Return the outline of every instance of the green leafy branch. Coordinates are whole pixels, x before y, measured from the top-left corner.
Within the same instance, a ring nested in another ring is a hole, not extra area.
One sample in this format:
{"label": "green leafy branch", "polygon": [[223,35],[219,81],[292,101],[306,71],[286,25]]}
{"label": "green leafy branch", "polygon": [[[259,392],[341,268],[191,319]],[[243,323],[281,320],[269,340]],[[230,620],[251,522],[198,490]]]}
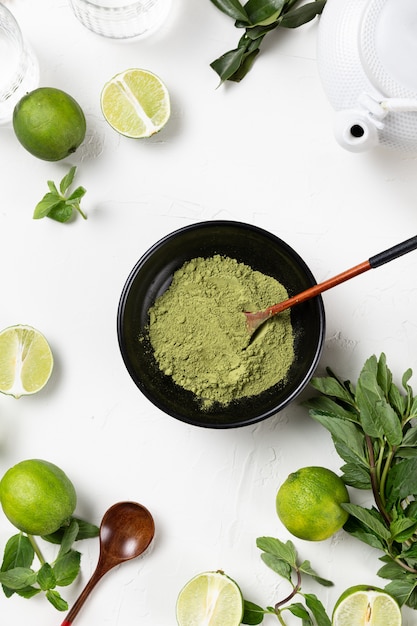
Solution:
{"label": "green leafy branch", "polygon": [[53,181],[47,181],[49,192],[45,194],[41,201],[36,205],[33,216],[34,220],[48,217],[62,223],[67,222],[72,216],[74,210],[78,211],[83,218],[87,220],[87,217],[81,209],[80,204],[81,198],[86,194],[86,189],[81,186],[77,187],[73,192],[69,194],[69,189],[73,182],[77,168],[74,165],[62,179],[59,185],[59,190]]}
{"label": "green leafy branch", "polygon": [[[278,602],[274,606],[270,606],[265,609],[245,599],[243,624],[254,625],[260,624],[266,614],[274,614],[281,625],[285,626],[284,613],[286,611],[301,619],[303,626],[331,626],[331,622],[320,600],[313,594],[302,592],[301,588],[303,575],[310,577],[323,586],[333,586],[332,582],[318,576],[307,560],[298,565],[297,553],[294,545],[291,541],[283,542],[277,538],[267,537],[259,537],[256,542],[258,548],[262,550],[261,558],[267,566],[290,583],[291,591],[285,598]],[[302,601],[291,602],[297,596],[301,597]]]}
{"label": "green leafy branch", "polygon": [[[15,593],[20,596],[28,599],[43,592],[48,600],[57,610],[64,611],[68,610],[68,604],[61,596],[56,587],[69,586],[79,574],[81,554],[73,548],[73,542],[98,536],[99,531],[98,527],[76,518],[71,518],[69,525],[60,529],[55,533],[41,538],[48,542],[60,545],[58,553],[53,562],[49,564],[44,558],[37,542],[33,536],[21,532],[11,537],[6,544],[2,564],[0,570],[0,580],[5,596],[9,598]],[[37,570],[32,567],[36,555],[41,567]]]}
{"label": "green leafy branch", "polygon": [[380,559],[384,564],[377,573],[381,578],[390,580],[385,589],[398,600],[399,604],[417,608],[417,400],[409,383],[412,373],[410,368],[403,375],[400,388],[393,381],[392,374],[387,365],[383,352],[378,360],[374,355],[366,361],[360,373],[356,386],[349,381],[341,382],[329,368],[326,377],[312,379],[312,385],[321,395],[306,402],[310,415],[330,432],[336,451],[345,463],[341,468],[344,483],[358,489],[372,490],[374,505],[368,508],[351,503],[342,505],[350,516],[343,529],[360,540],[384,553]]}
{"label": "green leafy branch", "polygon": [[211,63],[210,67],[219,75],[222,84],[226,80],[240,82],[250,70],[260,50],[261,44],[266,34],[280,27],[289,29],[298,27],[312,20],[322,12],[327,0],[316,0],[300,5],[300,0],[248,0],[243,6],[239,0],[210,0],[218,9],[236,21],[234,27],[244,29],[244,33],[241,37],[236,48],[227,52]]}

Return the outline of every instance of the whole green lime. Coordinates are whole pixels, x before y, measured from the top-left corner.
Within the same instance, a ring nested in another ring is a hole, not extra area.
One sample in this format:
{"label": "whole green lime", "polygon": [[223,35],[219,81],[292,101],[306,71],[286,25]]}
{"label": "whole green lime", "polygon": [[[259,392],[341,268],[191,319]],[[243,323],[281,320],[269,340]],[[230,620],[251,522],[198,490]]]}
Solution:
{"label": "whole green lime", "polygon": [[77,500],[74,486],[65,473],[57,466],[47,461],[36,459],[29,459],[21,462],[10,468],[4,475],[0,482],[0,502],[4,512],[10,522],[20,530],[31,535],[47,535],[53,533],[66,523],[74,512]]}
{"label": "whole green lime", "polygon": [[340,504],[349,502],[349,494],[343,481],[339,476],[327,468],[313,466],[302,468],[289,475],[278,491],[276,498],[276,507],[279,518],[290,533],[299,538],[312,541],[320,541],[328,538],[340,529],[348,519],[348,514]]}
{"label": "whole green lime", "polygon": [[84,140],[86,132],[86,122],[84,114],[80,106],[73,97],[61,90],[55,88],[41,87],[25,95],[16,105],[13,114],[13,127],[17,138],[20,142],[32,155],[47,161],[58,161],[73,153]]}

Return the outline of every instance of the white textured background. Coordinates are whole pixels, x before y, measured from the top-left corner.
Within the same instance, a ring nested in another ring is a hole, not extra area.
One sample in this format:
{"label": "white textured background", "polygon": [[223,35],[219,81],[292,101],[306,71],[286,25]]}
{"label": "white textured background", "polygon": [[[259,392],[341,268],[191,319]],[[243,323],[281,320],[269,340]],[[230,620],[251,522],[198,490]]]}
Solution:
{"label": "white textured background", "polygon": [[[181,586],[197,572],[221,568],[240,583],[245,596],[266,607],[287,594],[286,584],[262,563],[254,541],[262,534],[291,539],[275,514],[275,493],[289,472],[307,465],[324,465],[338,472],[341,463],[326,432],[297,403],[270,419],[253,427],[224,431],[199,429],[178,422],[160,412],[141,395],[126,372],[117,346],[116,311],[122,286],[136,260],[158,239],[181,226],[209,218],[247,221],[274,232],[301,253],[319,282],[416,233],[417,160],[380,149],[359,156],[342,151],[332,136],[333,114],[320,83],[316,61],[317,24],[267,37],[251,73],[238,85],[229,84],[217,89],[218,79],[208,63],[237,44],[239,32],[208,0],[174,0],[168,20],[156,34],[142,41],[123,43],[95,36],[77,22],[66,0],[8,0],[41,63],[40,85],[62,88],[76,98],[86,113],[89,137],[73,158],[54,164],[35,159],[19,145],[10,127],[0,127],[1,202],[0,206],[1,328],[21,322],[35,326],[47,336],[57,362],[49,385],[39,395],[18,400],[0,396],[0,473],[25,458],[43,458],[61,466],[75,484],[79,498],[77,513],[98,524],[106,508],[120,499],[136,499],[152,510],[157,530],[153,546],[145,556],[119,568],[102,581],[76,620],[78,624],[169,626],[175,624],[175,602]],[[366,357],[384,351],[397,381],[408,367],[417,369],[416,252],[324,294],[328,333],[319,371],[330,365],[342,377],[355,380]],[[151,139],[137,142],[118,136],[101,117],[99,98],[103,84],[117,72],[136,65],[160,74],[172,96],[172,118],[164,130]],[[305,590],[316,592],[330,612],[336,599],[347,586],[360,583],[385,584],[376,575],[379,554],[342,532],[319,545],[295,540],[300,556],[336,585],[329,589],[306,585]],[[59,180],[71,164],[78,165],[76,183],[88,188],[83,204],[89,220],[62,225],[49,220],[32,221],[33,207],[46,191],[46,179]],[[0,596],[1,624],[57,626],[64,618],[41,597],[28,601]],[[82,578],[62,594],[72,603],[96,565],[97,541],[82,543]],[[0,550],[14,530],[4,516],[0,516]],[[416,613],[405,610],[404,625],[416,624]],[[353,501],[367,502],[367,492],[353,492]],[[264,624],[277,623],[271,615]],[[300,623],[288,616],[288,625]]]}

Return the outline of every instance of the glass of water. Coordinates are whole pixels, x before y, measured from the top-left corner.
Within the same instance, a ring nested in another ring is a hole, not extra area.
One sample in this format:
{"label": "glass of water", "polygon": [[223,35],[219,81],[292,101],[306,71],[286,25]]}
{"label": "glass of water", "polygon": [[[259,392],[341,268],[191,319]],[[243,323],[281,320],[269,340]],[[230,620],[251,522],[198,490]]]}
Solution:
{"label": "glass of water", "polygon": [[6,124],[11,121],[15,105],[25,94],[38,86],[39,82],[39,67],[35,56],[23,37],[19,26],[13,15],[7,7],[0,3],[0,124]]}
{"label": "glass of water", "polygon": [[104,36],[117,39],[138,38],[149,34],[157,29],[165,19],[169,11],[171,0],[69,0],[76,16],[83,25],[95,33]]}

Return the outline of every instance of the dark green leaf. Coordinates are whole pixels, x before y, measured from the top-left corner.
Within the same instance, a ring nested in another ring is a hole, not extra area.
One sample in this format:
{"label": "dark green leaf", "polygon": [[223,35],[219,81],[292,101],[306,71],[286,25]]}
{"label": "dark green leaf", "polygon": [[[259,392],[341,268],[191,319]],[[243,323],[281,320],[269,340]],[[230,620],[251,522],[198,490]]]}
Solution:
{"label": "dark green leaf", "polygon": [[333,375],[328,377],[314,377],[311,381],[311,385],[318,391],[325,395],[341,400],[349,405],[354,405],[354,401],[351,395],[348,391],[344,385],[342,385]]}
{"label": "dark green leaf", "polygon": [[307,606],[313,614],[318,626],[331,626],[331,621],[327,615],[323,605],[319,599],[313,594],[304,594]]}
{"label": "dark green leaf", "polygon": [[391,534],[393,540],[399,543],[405,542],[411,539],[417,529],[417,520],[413,520],[412,518],[402,517],[391,522],[390,527]]}
{"label": "dark green leaf", "polygon": [[270,553],[262,553],[261,557],[264,562],[268,567],[281,576],[289,581],[291,579],[291,575],[292,569],[289,563]]}
{"label": "dark green leaf", "polygon": [[37,574],[37,582],[42,590],[46,591],[46,590],[54,588],[56,584],[56,579],[52,567],[48,563],[44,563],[40,569]]}
{"label": "dark green leaf", "polygon": [[334,415],[329,415],[317,410],[310,410],[310,416],[324,426],[331,434],[335,441],[340,441],[344,446],[348,447],[351,452],[363,462],[366,460],[364,452],[364,437],[358,426],[354,423],[338,417]]}
{"label": "dark green leaf", "polygon": [[36,581],[36,572],[29,568],[21,567],[15,567],[4,572],[0,572],[0,583],[13,590],[22,589],[35,583]]}
{"label": "dark green leaf", "polygon": [[66,194],[64,193],[68,190],[72,183],[74,179],[76,171],[76,166],[72,166],[69,171],[62,179],[60,183],[60,190],[61,194]]}
{"label": "dark green leaf", "polygon": [[302,603],[296,602],[298,603],[293,603],[287,607],[284,607],[287,609],[295,616],[303,620],[303,624],[309,625],[313,626],[313,623],[311,619],[310,615]]}
{"label": "dark green leaf", "polygon": [[36,205],[33,216],[33,219],[40,219],[47,216],[52,209],[62,202],[60,198],[53,194],[47,193],[37,205]]}
{"label": "dark green leaf", "polygon": [[285,3],[285,0],[248,0],[244,7],[250,22],[253,25],[269,24],[271,20],[275,21],[278,17]]}
{"label": "dark green leaf", "polygon": [[56,560],[53,567],[53,571],[56,578],[56,584],[60,586],[66,586],[72,583],[77,576],[80,570],[80,562],[81,554],[77,551],[72,550],[67,552]]}
{"label": "dark green leaf", "polygon": [[232,18],[236,20],[240,20],[249,24],[249,20],[246,12],[239,0],[211,0],[212,3],[221,11]]}
{"label": "dark green leaf", "polygon": [[306,560],[298,567],[301,572],[310,576],[317,582],[322,585],[328,587],[333,586],[333,582],[326,579],[322,578],[313,570],[311,566],[310,561]]}
{"label": "dark green leaf", "polygon": [[255,49],[249,53],[246,53],[242,59],[241,63],[239,67],[229,79],[230,80],[236,82],[240,82],[244,78],[251,68],[255,59],[259,53],[259,49]]}
{"label": "dark green leaf", "polygon": [[395,410],[400,418],[402,417],[406,410],[406,406],[407,402],[405,397],[401,394],[397,386],[392,382],[388,395],[388,400],[391,405]]}
{"label": "dark green leaf", "polygon": [[60,611],[64,611],[68,610],[68,604],[60,595],[56,590],[49,590],[46,592],[46,596],[48,600],[56,609]]}
{"label": "dark green leaf", "polygon": [[34,550],[30,541],[26,535],[20,533],[11,537],[6,544],[3,557],[3,561],[1,567],[1,571],[5,571],[17,567],[29,568],[33,562],[34,556]]}
{"label": "dark green leaf", "polygon": [[[71,520],[73,520],[77,523],[78,527],[78,533],[75,539],[77,541],[85,539],[97,537],[99,534],[99,528],[95,525],[89,523],[76,517],[72,517]],[[62,527],[55,532],[49,535],[43,536],[42,538],[47,541],[54,544],[61,544],[63,540],[66,531],[69,527]]]}
{"label": "dark green leaf", "polygon": [[305,406],[309,409],[313,409],[320,413],[350,421],[359,422],[357,412],[352,410],[352,408],[341,403],[327,396],[318,396],[320,397],[315,397],[303,402],[303,406]]}
{"label": "dark green leaf", "polygon": [[358,520],[352,517],[350,517],[343,527],[346,532],[355,537],[359,540],[370,546],[379,550],[384,550],[386,544],[367,526],[363,524]]}
{"label": "dark green leaf", "polygon": [[58,556],[58,558],[62,556],[67,552],[69,552],[78,535],[79,530],[79,526],[77,521],[73,517],[70,522],[69,526],[65,527],[61,542],[61,547]]}
{"label": "dark green leaf", "polygon": [[245,50],[241,48],[237,48],[226,53],[210,64],[212,68],[220,77],[222,82],[228,80],[233,76],[240,66],[242,60],[245,53]]}
{"label": "dark green leaf", "polygon": [[408,575],[404,568],[399,565],[392,560],[391,561],[387,563],[378,570],[377,575],[382,578],[392,580],[400,579],[399,580],[403,579]]}
{"label": "dark green leaf", "polygon": [[402,500],[408,496],[417,495],[417,458],[409,458],[401,461],[392,467],[389,472],[387,477],[386,488],[387,506],[390,508],[397,502]]}
{"label": "dark green leaf", "polygon": [[256,541],[257,547],[265,552],[269,553],[288,563],[294,567],[296,564],[297,554],[294,545],[291,541],[283,542],[277,538],[269,537],[259,537]]}
{"label": "dark green leaf", "polygon": [[22,589],[19,589],[15,591],[16,594],[26,599],[29,599],[40,593],[41,593],[41,589],[38,587],[29,586]]}
{"label": "dark green leaf", "polygon": [[249,601],[244,600],[244,615],[241,623],[251,626],[255,626],[262,623],[266,611],[259,606]]}
{"label": "dark green leaf", "polygon": [[322,12],[326,3],[326,0],[316,0],[290,11],[284,15],[279,25],[286,28],[297,28],[309,22]]}
{"label": "dark green leaf", "polygon": [[369,510],[355,504],[349,503],[344,503],[340,505],[351,515],[352,515],[364,524],[370,529],[379,537],[387,542],[391,538],[391,534],[383,522],[380,515],[376,515]]}
{"label": "dark green leaf", "polygon": [[417,426],[413,426],[408,429],[405,433],[402,442],[401,446],[417,446]]}
{"label": "dark green leaf", "polygon": [[364,430],[370,437],[382,439],[385,436],[389,444],[393,446],[399,445],[402,440],[402,428],[397,414],[385,399],[382,391],[377,382],[375,374],[368,370],[364,369],[361,373],[356,390],[356,398],[360,414],[360,419]]}
{"label": "dark green leaf", "polygon": [[[368,470],[359,464],[352,463],[348,463],[340,467],[343,473],[342,477],[344,482],[348,485],[356,488],[366,490],[371,489],[371,482],[369,472]],[[340,455],[341,446],[337,445],[336,448]]]}
{"label": "dark green leaf", "polygon": [[394,580],[385,586],[384,589],[389,593],[396,599],[400,606],[406,604],[412,593],[416,589],[417,585],[417,579],[411,579],[405,578],[401,580]]}

